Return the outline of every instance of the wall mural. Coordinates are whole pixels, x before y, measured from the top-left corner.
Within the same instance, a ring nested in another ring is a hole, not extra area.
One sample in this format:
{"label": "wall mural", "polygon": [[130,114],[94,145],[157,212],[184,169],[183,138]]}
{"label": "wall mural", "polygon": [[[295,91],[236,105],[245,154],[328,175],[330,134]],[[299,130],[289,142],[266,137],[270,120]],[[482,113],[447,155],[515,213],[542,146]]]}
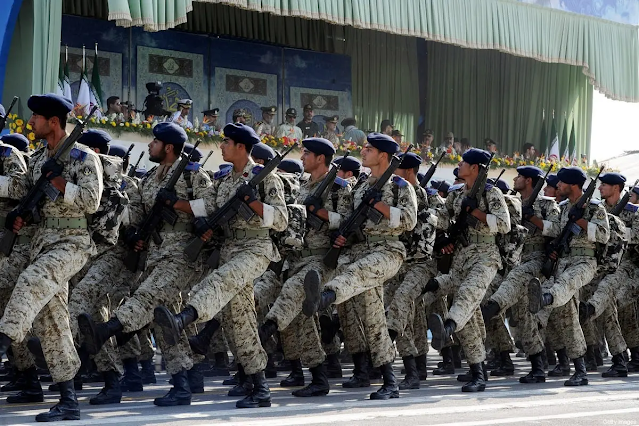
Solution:
{"label": "wall mural", "polygon": [[635,25],[639,25],[639,1],[635,0],[517,0],[526,3],[530,3],[576,13],[593,16],[621,23]]}

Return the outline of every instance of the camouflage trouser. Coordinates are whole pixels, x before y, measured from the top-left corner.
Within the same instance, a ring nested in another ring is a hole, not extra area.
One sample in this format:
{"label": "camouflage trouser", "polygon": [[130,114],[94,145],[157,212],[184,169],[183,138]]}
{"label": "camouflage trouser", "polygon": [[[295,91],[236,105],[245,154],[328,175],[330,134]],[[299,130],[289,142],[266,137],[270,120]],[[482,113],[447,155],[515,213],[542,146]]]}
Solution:
{"label": "camouflage trouser", "polygon": [[[491,349],[497,353],[508,351],[509,352],[514,350],[513,340],[505,324],[505,317],[503,314],[494,317],[489,323],[485,324],[486,330],[486,348]],[[484,301],[482,305],[497,291],[504,278],[500,274],[496,274],[487,291],[484,297]]]}
{"label": "camouflage trouser", "polygon": [[[35,361],[33,356],[26,346],[27,339],[32,336],[28,335],[26,339],[20,342],[12,342],[11,346],[12,356],[9,358],[12,363],[19,371],[23,371],[31,367],[35,367]],[[0,314],[4,314],[5,307],[8,302],[13,288],[4,288],[0,289]],[[0,277],[0,282],[6,283],[7,274],[3,271]],[[15,283],[17,276],[13,278]]]}
{"label": "camouflage trouser", "polygon": [[[68,282],[85,264],[93,252],[93,246],[88,235],[75,235],[71,232],[46,230],[41,232],[31,244],[39,248],[31,253],[32,262],[19,276],[0,323],[0,332],[4,333],[13,341],[23,341],[33,324],[33,331],[40,339],[45,358],[54,382],[62,382],[70,380],[75,376],[80,366],[80,360],[77,354],[69,326],[69,315],[67,310]],[[46,244],[50,237],[55,243]]]}
{"label": "camouflage trouser", "polygon": [[[12,292],[20,275],[28,265],[30,260],[30,246],[23,244],[13,246],[13,250],[9,256],[0,255],[0,290],[9,290],[6,296],[10,296],[11,290]],[[0,232],[0,237],[3,235]]]}
{"label": "camouflage trouser", "polygon": [[630,289],[634,284],[636,277],[636,272],[637,268],[632,261],[623,259],[614,273],[604,276],[597,286],[594,292],[588,299],[584,299],[596,309],[593,318],[596,318],[603,314],[612,301],[619,306],[626,304],[625,300],[630,296]]}
{"label": "camouflage trouser", "polygon": [[351,354],[364,352],[368,352],[368,345],[364,333],[363,326],[356,311],[356,304],[354,299],[350,299],[336,306],[341,327],[344,338],[344,345],[346,350]]}
{"label": "camouflage trouser", "polygon": [[507,309],[513,306],[523,298],[527,298],[527,285],[530,280],[536,277],[544,280],[540,273],[542,267],[546,256],[542,253],[532,253],[524,258],[521,263],[513,268],[502,281],[496,291],[490,296],[489,300],[496,302],[501,309],[500,313],[504,313]]}
{"label": "camouflage trouser", "polygon": [[557,308],[552,310],[549,322],[554,320],[556,328],[558,342],[555,344],[557,349],[565,348],[569,359],[575,359],[584,355],[586,351],[586,341],[581,327],[579,323],[578,308],[578,301],[577,297],[573,297],[569,302]]}
{"label": "camouflage trouser", "polygon": [[254,294],[258,318],[264,318],[268,312],[269,306],[273,304],[281,292],[283,284],[280,278],[274,272],[268,269],[261,276],[254,281]]}
{"label": "camouflage trouser", "polygon": [[632,303],[618,308],[618,316],[621,329],[626,343],[629,348],[639,347],[639,324],[637,318],[637,302],[635,301]]}
{"label": "camouflage trouser", "polygon": [[590,256],[568,256],[560,259],[558,263],[557,273],[547,281],[544,285],[545,292],[553,296],[553,303],[544,309],[553,309],[562,306],[572,299],[575,295],[579,296],[578,292],[580,288],[588,284],[594,278],[597,268],[597,263],[595,258]]}
{"label": "camouflage trouser", "polygon": [[[336,333],[332,340],[330,343],[326,343],[322,342],[322,344],[324,351],[327,355],[339,354],[341,347],[341,341]],[[329,317],[332,322],[334,315],[334,306],[330,306],[323,310],[324,311],[319,312],[318,319],[316,322],[318,330],[321,328],[319,324],[319,317],[324,316]]]}
{"label": "camouflage trouser", "polygon": [[[587,345],[598,345],[603,342],[604,336],[608,343],[609,349],[613,355],[619,354],[627,348],[619,323],[618,318],[616,299],[614,297],[607,298],[607,304],[599,315],[592,317],[585,323],[581,325]],[[580,300],[592,300],[597,293],[598,297],[598,303],[603,302],[599,298],[601,295],[609,292],[608,290],[600,291],[599,287],[611,287],[611,278],[619,275],[615,273],[601,276],[595,279],[588,285],[582,288]],[[598,308],[601,309],[601,304]]]}

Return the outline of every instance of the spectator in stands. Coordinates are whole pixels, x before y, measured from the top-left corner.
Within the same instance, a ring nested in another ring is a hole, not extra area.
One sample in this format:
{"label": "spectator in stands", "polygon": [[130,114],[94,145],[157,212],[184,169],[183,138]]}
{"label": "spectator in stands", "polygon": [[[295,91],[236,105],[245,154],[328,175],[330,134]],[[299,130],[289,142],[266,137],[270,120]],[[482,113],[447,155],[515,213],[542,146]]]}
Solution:
{"label": "spectator in stands", "polygon": [[453,148],[455,152],[455,154],[461,155],[462,151],[461,142],[459,138],[455,138],[453,144]]}
{"label": "spectator in stands", "polygon": [[381,123],[380,130],[382,134],[386,134],[387,135],[392,136],[392,134],[394,127],[390,120],[387,119],[383,119]]}
{"label": "spectator in stands", "polygon": [[487,139],[484,139],[485,150],[489,152],[490,153],[495,153],[496,156],[498,151],[497,148],[497,143],[493,140],[489,138],[485,138]]}
{"label": "spectator in stands", "polygon": [[464,153],[469,149],[472,148],[472,147],[468,138],[461,138],[460,144],[461,148],[461,152],[459,152],[457,153],[461,155]]}
{"label": "spectator in stands", "polygon": [[534,161],[537,157],[535,146],[531,143],[525,143],[523,146],[523,151],[522,149],[523,154],[523,158],[526,160],[532,160]]}
{"label": "spectator in stands", "polygon": [[402,139],[404,135],[398,130],[393,130],[391,134],[391,137],[399,144],[403,143],[402,142]]}
{"label": "spectator in stands", "polygon": [[359,130],[356,126],[357,122],[355,118],[349,117],[342,120],[341,124],[344,129],[343,138],[344,141],[352,141],[356,143],[360,146],[363,146],[366,141],[366,135],[363,131]]}
{"label": "spectator in stands", "polygon": [[115,114],[116,116],[124,112],[121,104],[120,99],[118,96],[112,96],[107,99],[107,110],[105,115],[110,115]]}

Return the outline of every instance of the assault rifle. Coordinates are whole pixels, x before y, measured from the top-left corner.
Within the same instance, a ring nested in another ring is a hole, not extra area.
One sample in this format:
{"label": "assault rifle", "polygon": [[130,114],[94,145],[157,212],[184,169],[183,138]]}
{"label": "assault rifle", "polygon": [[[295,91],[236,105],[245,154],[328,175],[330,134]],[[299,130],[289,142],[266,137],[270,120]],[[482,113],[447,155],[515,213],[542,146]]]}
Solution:
{"label": "assault rifle", "polygon": [[435,163],[431,163],[429,169],[424,176],[420,183],[420,187],[426,188],[427,185],[430,180],[433,176],[436,170],[438,165],[446,154],[446,152],[442,152],[441,156],[439,158]]}
{"label": "assault rifle", "polygon": [[495,185],[497,184],[497,183],[505,172],[506,170],[507,169],[502,169],[502,170],[498,176],[496,177],[498,178],[492,178],[490,179],[494,179]]}
{"label": "assault rifle", "polygon": [[[339,229],[337,234],[348,238],[355,233],[360,241],[364,239],[362,228],[369,219],[376,224],[380,223],[384,216],[372,205],[368,203],[372,200],[368,199],[366,194],[379,192],[399,166],[401,162],[400,157],[393,155],[389,166],[376,182],[366,192],[363,199]],[[336,268],[342,248],[331,247],[324,257],[323,262],[326,266],[332,269]],[[411,144],[404,153],[408,153],[412,147]]]}
{"label": "assault rifle", "polygon": [[[552,163],[548,168],[543,178],[538,180],[530,196],[522,206],[522,211],[532,208],[539,194],[545,183],[547,178],[553,167]],[[533,223],[529,221],[522,217],[522,224],[531,234],[535,232],[537,228]]]}
{"label": "assault rifle", "polygon": [[207,155],[203,162],[201,164],[200,162],[200,167],[203,167],[212,155],[213,153],[212,149]]}
{"label": "assault rifle", "polygon": [[131,165],[127,174],[129,178],[130,177],[134,177],[138,167],[144,155],[144,151],[142,151],[135,165]]}
{"label": "assault rifle", "polygon": [[[560,235],[549,243],[547,249],[547,257],[542,269],[543,275],[548,278],[553,275],[557,267],[558,259],[565,253],[569,253],[570,249],[570,243],[573,237],[581,232],[581,228],[575,222],[580,218],[569,218]],[[592,179],[587,188],[573,208],[579,209],[583,209],[589,204],[594,192],[597,181],[604,168],[602,165],[596,177]],[[556,254],[555,258],[550,258],[553,252]]]}
{"label": "assault rifle", "polygon": [[[324,223],[322,219],[316,215],[316,211],[323,206],[323,195],[329,187],[333,185],[337,176],[337,174],[341,167],[341,165],[335,165],[334,163],[331,169],[326,176],[313,192],[313,193],[308,196],[303,203],[307,208],[308,213],[306,222],[309,227],[317,231],[321,229]],[[345,158],[349,155],[348,151],[343,158]],[[314,211],[309,210],[314,206]]]}
{"label": "assault rifle", "polygon": [[5,112],[4,116],[0,116],[0,131],[5,128],[7,118],[11,112],[15,104],[19,98],[20,97],[14,96],[10,105],[6,111]]}
{"label": "assault rifle", "polygon": [[611,211],[611,215],[619,216],[623,211],[628,203],[631,195],[632,189],[633,188],[639,183],[639,178],[630,188],[624,195]]}
{"label": "assault rifle", "polygon": [[[213,230],[220,229],[224,230],[226,236],[229,236],[230,232],[229,224],[238,214],[247,222],[251,220],[255,214],[253,210],[245,201],[236,194],[221,207],[214,212],[213,215],[205,219],[209,228]],[[278,154],[263,167],[261,171],[257,174],[249,181],[244,184],[256,190],[261,182],[265,179],[296,146],[294,143],[284,154]],[[185,257],[192,262],[196,260],[205,243],[200,237],[196,237],[188,243],[184,250]],[[211,265],[213,259],[208,258],[207,265],[211,260]]]}
{"label": "assault rifle", "polygon": [[[162,244],[162,239],[159,233],[164,225],[165,222],[172,226],[176,224],[178,216],[174,209],[166,205],[162,200],[156,199],[151,209],[131,238],[132,241],[144,241],[145,248],[139,252],[131,249],[124,259],[124,264],[131,272],[136,272],[144,269],[148,252],[146,246],[151,238],[158,245]],[[189,155],[183,152],[180,155],[180,159],[178,164],[173,171],[164,188],[166,190],[173,191],[176,184],[186,168],[190,161],[195,149],[201,141],[199,139],[195,144],[193,149]]]}
{"label": "assault rifle", "polygon": [[[473,226],[477,223],[477,219],[469,213],[466,209],[462,209],[456,221],[450,225],[446,233],[447,238],[444,239],[444,243],[460,243],[465,247],[469,245],[469,243],[466,232],[469,225]],[[485,190],[488,172],[495,153],[492,153],[487,165],[479,165],[479,173],[471,189],[466,197],[470,199],[475,199],[479,203]]]}
{"label": "assault rifle", "polygon": [[[52,201],[56,200],[60,194],[60,191],[52,185],[44,174],[41,174],[33,186],[21,201],[19,205],[12,210],[7,216],[5,224],[6,229],[0,242],[0,251],[6,255],[10,255],[18,235],[13,230],[13,225],[17,217],[21,217],[26,224],[38,224],[41,220],[40,209],[47,197]],[[84,121],[78,120],[78,123],[70,134],[61,144],[51,159],[58,162],[63,155],[67,156],[81,135],[85,126],[97,109],[97,106],[94,106]]]}

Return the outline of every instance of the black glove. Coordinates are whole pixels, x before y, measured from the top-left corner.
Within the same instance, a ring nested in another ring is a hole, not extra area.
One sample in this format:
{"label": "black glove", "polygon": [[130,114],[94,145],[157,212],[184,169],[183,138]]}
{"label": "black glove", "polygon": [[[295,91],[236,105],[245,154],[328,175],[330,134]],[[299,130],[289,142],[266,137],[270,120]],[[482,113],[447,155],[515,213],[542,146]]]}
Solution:
{"label": "black glove", "polygon": [[363,197],[362,202],[368,204],[372,206],[378,202],[381,202],[382,196],[382,192],[378,190],[371,188],[365,192]]}
{"label": "black glove", "polygon": [[323,207],[323,203],[321,199],[317,197],[308,196],[304,202],[304,204],[307,208],[308,210],[314,214]]}
{"label": "black glove", "polygon": [[474,198],[465,197],[462,202],[461,207],[461,211],[465,210],[469,213],[473,210],[477,208],[478,208],[478,201]]}
{"label": "black glove", "polygon": [[530,220],[531,217],[535,216],[534,208],[531,206],[526,206],[522,207],[522,215],[523,219],[528,220]]}
{"label": "black glove", "polygon": [[194,233],[199,237],[201,237],[212,228],[210,226],[208,223],[207,219],[203,217],[196,217],[193,221]]}
{"label": "black glove", "polygon": [[137,243],[140,239],[140,235],[139,237],[137,228],[133,226],[129,226],[125,231],[124,236],[124,241],[126,245],[133,248]]}
{"label": "black glove", "polygon": [[248,183],[244,183],[237,189],[236,193],[241,200],[248,204],[258,200],[255,191]]}
{"label": "black glove", "polygon": [[575,221],[582,218],[584,214],[585,210],[584,208],[580,208],[575,205],[570,209],[569,214],[569,218],[574,221]]}
{"label": "black glove", "polygon": [[165,188],[161,188],[156,196],[156,200],[161,203],[169,207],[173,207],[179,199],[175,191],[170,191]]}
{"label": "black glove", "polygon": [[56,177],[60,176],[63,170],[63,166],[51,157],[43,164],[41,168],[41,172],[43,176],[50,181]]}
{"label": "black glove", "polygon": [[441,249],[447,246],[452,243],[453,243],[453,240],[448,236],[444,233],[438,233],[436,236],[434,244],[434,248],[436,252],[442,251],[441,250]]}
{"label": "black glove", "polygon": [[16,220],[19,216],[19,212],[17,210],[13,210],[7,214],[5,221],[5,228],[10,231],[13,231],[13,226]]}

